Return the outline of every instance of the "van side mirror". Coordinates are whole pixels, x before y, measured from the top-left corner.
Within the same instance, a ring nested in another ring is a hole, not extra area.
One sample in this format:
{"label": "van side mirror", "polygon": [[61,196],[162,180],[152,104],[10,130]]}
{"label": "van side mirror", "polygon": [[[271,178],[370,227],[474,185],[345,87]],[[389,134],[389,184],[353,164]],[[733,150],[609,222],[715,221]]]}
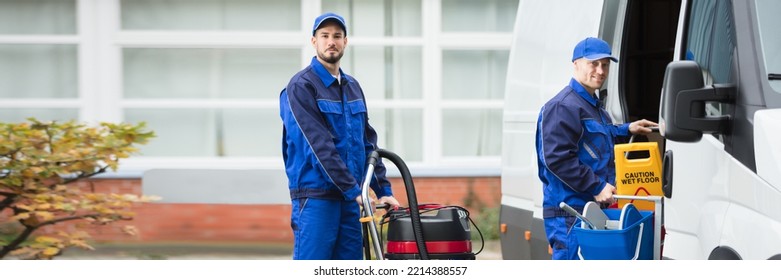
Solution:
{"label": "van side mirror", "polygon": [[717,84],[705,86],[702,71],[698,64],[693,61],[672,61],[666,68],[661,96],[660,109],[660,133],[666,139],[681,142],[696,142],[700,140],[703,133],[726,133],[729,129],[730,115],[718,116],[706,116],[705,111],[706,101],[714,101],[726,103],[733,103],[735,98],[736,86],[732,84]]}

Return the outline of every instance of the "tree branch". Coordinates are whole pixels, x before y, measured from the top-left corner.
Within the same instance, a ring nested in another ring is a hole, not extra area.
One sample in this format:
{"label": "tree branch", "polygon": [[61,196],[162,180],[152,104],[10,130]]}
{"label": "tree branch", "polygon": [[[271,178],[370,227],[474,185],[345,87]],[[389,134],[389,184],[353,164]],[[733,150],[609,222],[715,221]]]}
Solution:
{"label": "tree branch", "polygon": [[20,244],[28,238],[36,230],[44,226],[50,225],[62,222],[87,218],[95,218],[101,216],[98,214],[84,214],[82,215],[72,216],[55,219],[40,223],[34,226],[29,226],[25,225],[25,230],[11,242],[7,245],[0,248],[0,259],[2,259],[6,256],[12,251],[18,248]]}
{"label": "tree branch", "polygon": [[105,167],[101,167],[98,171],[91,173],[82,173],[77,176],[76,177],[65,180],[62,184],[68,184],[75,181],[82,179],[91,177],[101,173],[105,173],[109,166],[103,166]]}
{"label": "tree branch", "polygon": [[[53,135],[50,129],[51,128],[50,125],[46,125],[45,130],[46,133],[48,137],[49,151],[51,156],[52,155],[55,153],[55,149],[54,145],[52,141],[53,139]],[[54,124],[54,122],[51,123]]]}
{"label": "tree branch", "polygon": [[1,201],[0,202],[0,211],[1,211],[8,207],[15,199],[17,195],[18,194],[10,193],[0,192],[0,195],[6,196],[4,197],[6,198]]}
{"label": "tree branch", "polygon": [[46,167],[51,165],[55,165],[59,166],[64,165],[69,165],[75,163],[91,161],[99,160],[103,158],[100,157],[95,156],[91,157],[84,157],[79,159],[69,160],[63,160],[54,162],[50,161],[41,161],[41,163],[37,164],[32,164],[26,166],[28,167]]}
{"label": "tree branch", "polygon": [[71,216],[50,220],[33,226],[34,230],[35,230],[44,226],[72,220],[76,220],[86,218],[95,218],[101,215],[97,214],[82,214],[84,215]]}
{"label": "tree branch", "polygon": [[25,226],[25,230],[10,243],[4,246],[0,250],[0,259],[2,259],[12,251],[18,248],[19,245],[25,240],[29,237],[36,228],[34,227]]}

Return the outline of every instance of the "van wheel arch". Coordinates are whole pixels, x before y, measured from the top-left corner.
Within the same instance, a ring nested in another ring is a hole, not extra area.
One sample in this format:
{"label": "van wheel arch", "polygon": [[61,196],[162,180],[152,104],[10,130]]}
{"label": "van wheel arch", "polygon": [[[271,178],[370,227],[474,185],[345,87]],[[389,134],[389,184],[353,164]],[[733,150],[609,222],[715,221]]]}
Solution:
{"label": "van wheel arch", "polygon": [[742,259],[738,253],[733,249],[729,247],[725,246],[719,246],[712,250],[708,258],[708,260],[740,260]]}

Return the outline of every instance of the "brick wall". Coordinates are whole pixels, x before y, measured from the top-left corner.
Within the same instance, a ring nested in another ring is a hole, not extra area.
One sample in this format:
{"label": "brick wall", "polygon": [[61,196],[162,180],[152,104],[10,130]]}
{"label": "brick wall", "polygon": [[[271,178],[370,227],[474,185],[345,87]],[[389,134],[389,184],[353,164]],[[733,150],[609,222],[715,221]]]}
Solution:
{"label": "brick wall", "polygon": [[[135,206],[136,218],[132,221],[123,221],[110,226],[99,226],[91,227],[87,230],[96,241],[111,242],[292,242],[292,232],[289,225],[290,205],[248,205],[147,203]],[[470,210],[474,218],[482,208],[495,207],[500,203],[500,179],[496,177],[467,178],[414,178],[415,187],[419,203],[433,203],[463,206]],[[120,180],[116,179],[97,179],[89,182],[79,182],[83,188],[100,192],[126,193],[141,194],[141,179]],[[403,183],[400,178],[392,178],[393,192],[403,206],[407,204],[406,193]],[[129,236],[121,232],[120,228],[125,225],[134,225],[139,231],[138,236]],[[46,231],[52,232],[55,228],[49,227]],[[67,228],[73,225],[60,225]]]}

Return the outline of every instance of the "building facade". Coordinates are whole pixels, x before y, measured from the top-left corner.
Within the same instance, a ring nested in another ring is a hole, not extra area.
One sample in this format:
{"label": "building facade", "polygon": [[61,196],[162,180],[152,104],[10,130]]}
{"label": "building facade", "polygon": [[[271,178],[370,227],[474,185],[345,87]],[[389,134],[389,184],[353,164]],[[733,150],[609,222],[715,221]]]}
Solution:
{"label": "building facade", "polygon": [[325,11],[337,12],[347,18],[349,43],[341,67],[361,82],[367,97],[371,121],[378,133],[380,146],[398,153],[424,181],[488,179],[489,185],[499,182],[502,114],[505,76],[518,0],[303,0],[297,1],[257,0],[0,0],[0,122],[20,122],[31,116],[43,120],[78,120],[84,122],[145,122],[158,136],[141,148],[141,153],[122,162],[119,171],[103,177],[110,183],[140,185],[144,173],[153,169],[281,169],[281,122],[278,115],[278,96],[290,77],[306,65],[315,54],[310,42],[313,18]]}

